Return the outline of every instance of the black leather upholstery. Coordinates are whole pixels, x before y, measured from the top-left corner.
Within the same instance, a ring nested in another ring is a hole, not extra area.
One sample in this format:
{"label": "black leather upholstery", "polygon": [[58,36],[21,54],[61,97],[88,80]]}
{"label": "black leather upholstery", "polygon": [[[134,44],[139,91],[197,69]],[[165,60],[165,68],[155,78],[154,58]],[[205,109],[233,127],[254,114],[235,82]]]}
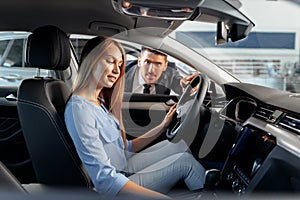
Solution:
{"label": "black leather upholstery", "polygon": [[68,38],[66,34],[62,31],[56,27],[48,25],[50,26],[41,27],[34,30],[32,34],[28,37],[26,55],[26,61],[29,65],[43,69],[63,70],[69,67],[70,59],[70,47]]}
{"label": "black leather upholstery", "polygon": [[[32,161],[38,182],[51,185],[77,185],[91,187],[91,183],[89,178],[85,172],[69,135],[66,129],[63,117],[65,106],[68,98],[70,94],[69,90],[63,81],[52,78],[35,77],[23,80],[18,91],[18,101],[17,103],[19,116],[25,139]],[[36,29],[30,36],[28,42],[27,57],[29,62],[34,66],[45,69],[64,69],[69,66],[70,58],[70,48],[68,38],[64,32],[57,28],[52,26],[47,26]]]}
{"label": "black leather upholstery", "polygon": [[15,194],[24,194],[28,193],[26,191],[21,184],[17,179],[5,166],[1,161],[0,163],[0,192],[4,192],[9,193],[7,192],[12,192]]}

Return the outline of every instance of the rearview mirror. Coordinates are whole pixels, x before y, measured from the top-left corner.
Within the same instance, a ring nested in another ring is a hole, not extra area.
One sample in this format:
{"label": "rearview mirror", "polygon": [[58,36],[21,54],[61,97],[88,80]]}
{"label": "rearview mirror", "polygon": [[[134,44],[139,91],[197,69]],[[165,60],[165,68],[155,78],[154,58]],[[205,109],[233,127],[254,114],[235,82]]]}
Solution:
{"label": "rearview mirror", "polygon": [[229,31],[226,27],[224,22],[219,21],[218,23],[217,21],[217,25],[216,36],[215,41],[216,45],[225,44],[228,40],[228,31]]}
{"label": "rearview mirror", "polygon": [[224,44],[229,41],[229,39],[233,42],[243,39],[248,36],[249,33],[253,26],[252,24],[248,25],[241,24],[235,23],[230,26],[226,25],[224,22],[220,21],[216,23],[218,24],[217,25],[216,36],[215,41],[216,45]]}
{"label": "rearview mirror", "polygon": [[253,27],[249,28],[248,25],[238,24],[234,23],[236,24],[233,24],[230,30],[230,38],[232,42],[233,42],[243,39],[248,36],[249,33],[252,28]]}

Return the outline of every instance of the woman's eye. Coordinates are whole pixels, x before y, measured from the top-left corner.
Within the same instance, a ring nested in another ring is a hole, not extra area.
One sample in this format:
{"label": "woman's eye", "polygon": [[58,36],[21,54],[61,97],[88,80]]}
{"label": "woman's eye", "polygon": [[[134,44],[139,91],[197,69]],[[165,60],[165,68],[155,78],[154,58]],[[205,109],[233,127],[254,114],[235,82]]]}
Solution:
{"label": "woman's eye", "polygon": [[115,62],[113,60],[107,59],[106,58],[106,62],[110,64],[113,64]]}

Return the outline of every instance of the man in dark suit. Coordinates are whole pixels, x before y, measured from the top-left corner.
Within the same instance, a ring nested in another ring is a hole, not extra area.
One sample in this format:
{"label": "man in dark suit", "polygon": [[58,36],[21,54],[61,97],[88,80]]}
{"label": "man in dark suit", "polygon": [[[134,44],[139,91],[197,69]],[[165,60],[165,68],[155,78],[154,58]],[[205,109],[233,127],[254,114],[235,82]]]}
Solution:
{"label": "man in dark suit", "polygon": [[161,52],[150,48],[142,47],[140,56],[139,56],[137,61],[133,61],[128,64],[126,69],[125,80],[125,92],[139,93],[160,94],[164,94],[168,95],[172,92],[181,95],[184,88],[194,76],[193,75],[189,76],[183,78],[178,72],[175,63],[167,62],[167,56]]}

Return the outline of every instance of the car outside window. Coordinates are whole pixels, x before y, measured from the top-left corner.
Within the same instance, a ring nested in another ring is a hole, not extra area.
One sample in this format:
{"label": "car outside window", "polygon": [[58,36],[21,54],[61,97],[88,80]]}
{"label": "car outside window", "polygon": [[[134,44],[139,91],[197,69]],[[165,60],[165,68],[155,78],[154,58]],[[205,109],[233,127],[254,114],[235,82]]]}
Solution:
{"label": "car outside window", "polygon": [[[96,36],[77,34],[71,34],[70,36],[70,40],[74,50],[77,60],[79,60],[81,55],[82,50],[87,41]],[[133,45],[123,44],[123,46],[126,52],[126,60],[128,61],[136,60],[139,53],[139,49],[138,49]]]}
{"label": "car outside window", "polygon": [[[120,41],[122,43],[124,50],[125,48],[126,55],[127,67],[126,71],[127,73],[130,67],[131,69],[132,64],[137,62],[135,62],[140,54],[141,45],[132,42],[128,42],[128,41],[124,42]],[[83,35],[77,35],[75,34],[70,36],[70,40],[77,58],[77,60],[79,60],[81,55],[82,50],[86,42],[90,39],[94,37],[95,36]],[[168,59],[169,63],[174,63],[176,67],[179,74],[183,77],[184,77],[195,72],[195,69],[189,66],[184,63],[173,57],[168,55]],[[171,94],[173,95],[177,95],[178,94],[171,90]]]}
{"label": "car outside window", "polygon": [[[0,32],[0,86],[19,86],[19,85],[23,79],[33,77],[37,74],[37,68],[31,67],[26,64],[25,58],[25,54],[27,38],[30,33],[4,32]],[[48,74],[48,70],[40,69],[41,76],[45,76]]]}

